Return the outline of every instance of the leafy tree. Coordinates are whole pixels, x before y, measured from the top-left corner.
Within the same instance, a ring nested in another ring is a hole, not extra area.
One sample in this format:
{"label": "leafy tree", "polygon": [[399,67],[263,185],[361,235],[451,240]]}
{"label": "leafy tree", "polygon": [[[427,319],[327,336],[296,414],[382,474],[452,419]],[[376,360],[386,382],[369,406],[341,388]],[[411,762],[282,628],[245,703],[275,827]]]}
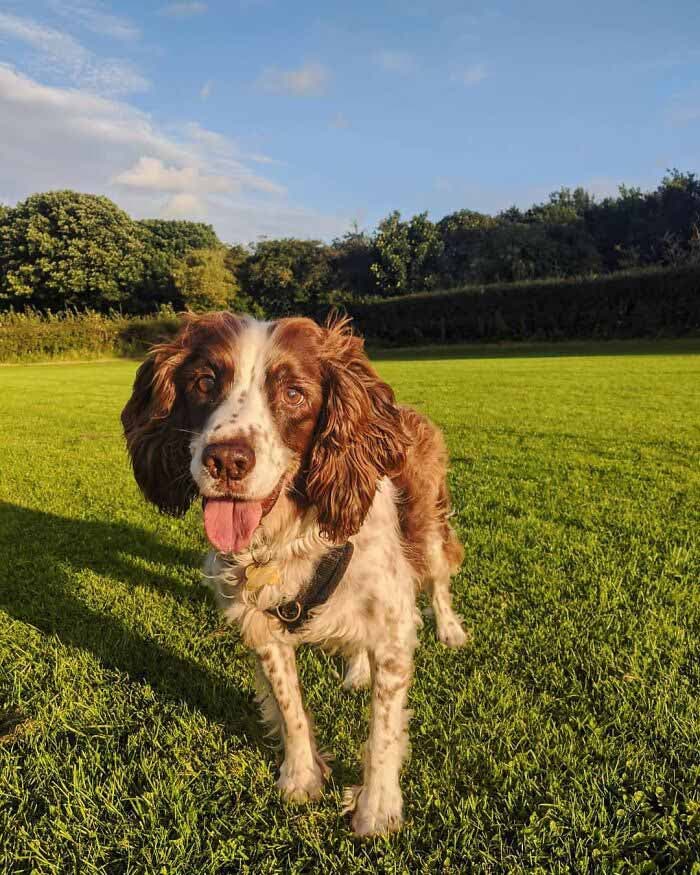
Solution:
{"label": "leafy tree", "polygon": [[329,248],[319,241],[310,241],[291,238],[265,240],[254,245],[251,255],[239,268],[241,286],[253,303],[262,308],[268,315],[277,316],[298,313],[314,314],[320,305],[329,301],[331,277]]}
{"label": "leafy tree", "polygon": [[224,309],[230,306],[239,291],[238,283],[228,263],[228,252],[222,245],[214,248],[193,249],[177,262],[173,270],[173,283],[185,307],[193,312],[213,309]]}
{"label": "leafy tree", "polygon": [[144,257],[144,274],[142,282],[133,292],[128,307],[133,312],[152,312],[167,303],[179,309],[188,306],[175,280],[175,273],[181,260],[194,250],[215,249],[222,246],[212,226],[204,223],[181,220],[149,219],[137,222],[147,251]]}
{"label": "leafy tree", "polygon": [[417,214],[409,222],[402,221],[399,211],[395,211],[379,224],[375,239],[376,259],[371,268],[382,295],[399,295],[436,286],[438,263],[443,247],[438,228],[427,217],[427,213]]}
{"label": "leafy tree", "polygon": [[148,219],[139,221],[139,225],[145,232],[144,237],[150,245],[162,252],[181,258],[188,252],[194,249],[211,249],[222,245],[211,225],[205,223],[182,220]]}
{"label": "leafy tree", "polygon": [[339,299],[347,300],[360,299],[378,294],[378,289],[371,267],[376,258],[376,251],[374,241],[370,235],[356,226],[341,238],[335,239],[332,244],[330,254],[332,279],[331,283]]}
{"label": "leafy tree", "polygon": [[29,197],[0,216],[0,295],[10,304],[46,308],[87,307],[104,310],[127,303],[132,289],[138,286],[143,276],[145,247],[136,223],[112,202],[105,197],[66,191],[54,191]]}
{"label": "leafy tree", "polygon": [[442,283],[447,287],[482,281],[483,277],[482,265],[484,257],[485,240],[496,224],[496,220],[491,216],[468,209],[464,209],[446,216],[436,224],[443,246],[443,250],[439,260],[438,272]]}

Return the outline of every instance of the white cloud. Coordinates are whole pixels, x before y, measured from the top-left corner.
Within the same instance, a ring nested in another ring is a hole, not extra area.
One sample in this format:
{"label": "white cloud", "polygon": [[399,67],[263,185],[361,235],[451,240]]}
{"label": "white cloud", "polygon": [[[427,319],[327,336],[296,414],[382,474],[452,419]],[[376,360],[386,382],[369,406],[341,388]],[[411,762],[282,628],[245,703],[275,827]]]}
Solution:
{"label": "white cloud", "polygon": [[168,4],[160,10],[161,14],[176,18],[186,18],[205,13],[208,8],[207,4],[203,2],[175,2]]}
{"label": "white cloud", "polygon": [[212,80],[207,80],[202,86],[200,90],[200,97],[204,100],[208,99],[212,92],[214,84]]}
{"label": "white cloud", "polygon": [[165,203],[161,212],[163,218],[198,220],[206,217],[207,212],[206,205],[202,199],[196,195],[191,193],[182,192],[174,195]]}
{"label": "white cloud", "polygon": [[93,32],[102,35],[125,41],[132,41],[140,38],[140,30],[135,24],[125,18],[114,15],[98,3],[87,0],[50,0],[49,5],[54,11]]}
{"label": "white cloud", "polygon": [[470,66],[453,75],[453,79],[460,82],[466,86],[471,87],[483,81],[487,76],[487,71],[484,63],[479,63]]}
{"label": "white cloud", "polygon": [[141,156],[133,166],[112,178],[114,183],[143,190],[152,190],[165,192],[200,193],[230,191],[236,183],[226,176],[202,173],[199,167],[192,165],[178,167],[166,165],[161,159]]}
{"label": "white cloud", "polygon": [[310,97],[321,96],[325,93],[330,77],[328,70],[321,64],[309,62],[297,69],[285,71],[274,68],[266,68],[258,79],[258,84],[263,90],[275,93],[286,93],[301,97]]}
{"label": "white cloud", "polygon": [[345,217],[324,215],[289,202],[284,185],[251,169],[252,163],[270,163],[265,156],[246,156],[235,141],[194,123],[165,132],[146,114],[127,103],[78,90],[45,86],[7,66],[0,65],[0,128],[2,132],[2,161],[0,165],[0,203],[12,203],[38,191],[67,188],[107,195],[135,217],[188,217],[212,222],[223,240],[247,242],[261,236],[302,236],[330,238],[343,232],[350,223]]}
{"label": "white cloud", "polygon": [[375,62],[388,71],[396,73],[405,74],[413,72],[416,68],[416,62],[414,57],[410,54],[405,52],[388,50],[383,50],[376,53],[374,57]]}
{"label": "white cloud", "polygon": [[245,155],[246,159],[258,164],[269,165],[282,165],[286,163],[278,159],[275,159],[263,154],[257,153],[250,153]]}
{"label": "white cloud", "polygon": [[0,35],[25,44],[35,51],[39,68],[55,75],[66,75],[73,84],[99,93],[116,95],[145,90],[149,85],[148,81],[129,64],[116,59],[100,59],[69,34],[40,24],[30,19],[0,12]]}

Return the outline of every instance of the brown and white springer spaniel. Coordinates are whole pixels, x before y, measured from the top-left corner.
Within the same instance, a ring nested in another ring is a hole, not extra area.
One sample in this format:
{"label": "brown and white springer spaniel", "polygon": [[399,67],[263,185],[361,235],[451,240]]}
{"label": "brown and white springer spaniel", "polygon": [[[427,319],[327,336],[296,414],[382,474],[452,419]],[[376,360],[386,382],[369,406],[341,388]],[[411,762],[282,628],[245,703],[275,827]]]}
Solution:
{"label": "brown and white springer spaniel", "polygon": [[315,644],[345,656],[347,688],[372,684],[372,715],[364,759],[363,786],[349,790],[347,800],[357,835],[375,834],[398,828],[403,818],[399,774],[408,745],[406,704],[420,619],[415,597],[422,588],[431,596],[439,640],[451,647],[463,645],[468,639],[451,605],[450,577],[460,565],[463,550],[448,521],[447,455],[440,431],[416,411],[396,405],[392,389],[380,380],[345,320],[322,327],[303,317],[264,322],[223,312],[187,318],[174,341],[156,346],[139,369],[122,418],[135,476],[146,498],[168,513],[183,514],[198,495],[203,498],[205,531],[214,549],[206,560],[205,575],[227,620],[238,623],[243,639],[257,654],[257,690],[263,716],[280,733],[285,750],[278,785],[286,798],[302,801],[319,796],[329,768],[316,747],[311,721],[303,706],[294,654],[300,644]]}

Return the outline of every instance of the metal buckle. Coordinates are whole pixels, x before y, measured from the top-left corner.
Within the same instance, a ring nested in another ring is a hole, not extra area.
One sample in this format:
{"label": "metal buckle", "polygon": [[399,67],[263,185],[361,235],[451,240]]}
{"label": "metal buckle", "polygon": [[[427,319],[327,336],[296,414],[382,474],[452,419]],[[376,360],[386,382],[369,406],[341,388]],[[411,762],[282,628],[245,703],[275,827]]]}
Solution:
{"label": "metal buckle", "polygon": [[[286,623],[293,623],[300,618],[302,611],[302,605],[296,600],[292,603],[287,603],[284,605],[278,605],[275,609],[276,613],[280,620]],[[296,607],[296,612],[295,616],[286,616],[282,613],[282,609],[289,606]]]}

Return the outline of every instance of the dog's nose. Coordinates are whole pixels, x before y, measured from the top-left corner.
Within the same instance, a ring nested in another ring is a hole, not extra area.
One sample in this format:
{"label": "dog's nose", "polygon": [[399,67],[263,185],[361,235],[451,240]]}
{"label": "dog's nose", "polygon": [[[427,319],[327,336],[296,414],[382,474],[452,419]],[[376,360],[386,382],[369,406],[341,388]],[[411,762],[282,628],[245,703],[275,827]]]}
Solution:
{"label": "dog's nose", "polygon": [[226,481],[240,481],[252,470],[255,464],[255,452],[247,441],[239,439],[223,443],[207,445],[203,454],[203,463],[213,478]]}

